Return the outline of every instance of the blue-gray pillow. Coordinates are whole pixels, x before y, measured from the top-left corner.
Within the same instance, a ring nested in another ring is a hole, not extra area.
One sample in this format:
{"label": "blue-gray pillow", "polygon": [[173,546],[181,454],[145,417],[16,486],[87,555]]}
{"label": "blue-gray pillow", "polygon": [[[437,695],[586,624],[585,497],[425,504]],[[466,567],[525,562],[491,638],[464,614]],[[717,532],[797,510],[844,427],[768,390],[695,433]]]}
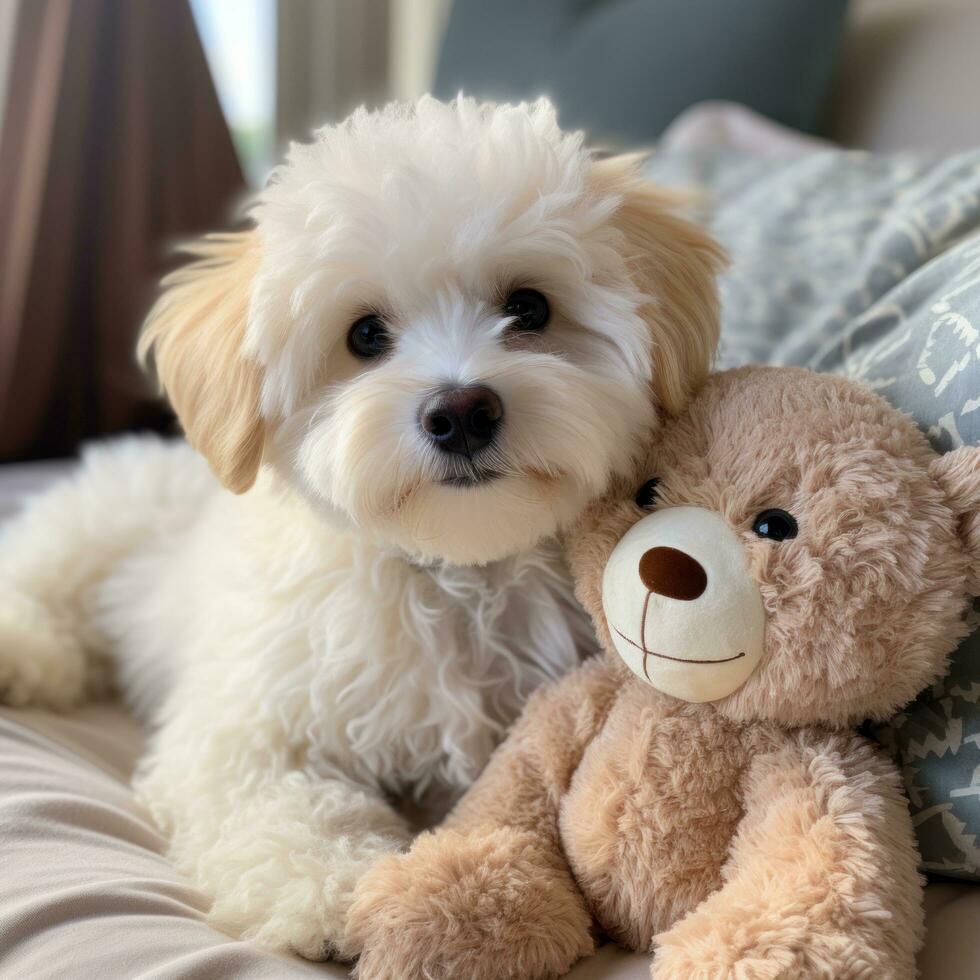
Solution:
{"label": "blue-gray pillow", "polygon": [[585,129],[590,139],[621,145],[649,144],[682,109],[706,99],[735,100],[800,131],[818,132],[842,37],[846,0],[753,0],[750,4],[718,0],[454,0],[434,85],[436,94],[449,99],[462,90],[481,97],[514,100],[548,94],[558,103],[563,126]]}
{"label": "blue-gray pillow", "polygon": [[[857,152],[828,151],[781,163],[739,152],[666,152],[650,160],[649,176],[661,182],[705,185],[712,201],[708,220],[734,260],[721,284],[723,313],[722,366],[754,362],[797,364],[862,379],[915,418],[939,451],[980,442],[980,150],[943,160],[874,156]],[[874,734],[894,753],[905,780],[926,871],[980,880],[980,633],[975,632],[954,654],[950,673]]]}

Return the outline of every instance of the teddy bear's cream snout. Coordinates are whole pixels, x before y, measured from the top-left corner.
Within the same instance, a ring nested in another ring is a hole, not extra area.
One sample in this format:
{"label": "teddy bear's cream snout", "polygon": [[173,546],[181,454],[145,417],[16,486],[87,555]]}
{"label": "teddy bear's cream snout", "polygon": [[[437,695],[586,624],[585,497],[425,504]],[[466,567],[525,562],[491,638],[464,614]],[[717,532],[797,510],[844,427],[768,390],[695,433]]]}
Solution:
{"label": "teddy bear's cream snout", "polygon": [[729,695],[746,681],[761,660],[764,646],[765,616],[761,595],[747,565],[742,541],[719,514],[701,507],[674,507],[658,511],[637,522],[620,540],[606,564],[603,581],[603,605],[615,649],[632,671],[661,692],[691,702],[713,701]]}

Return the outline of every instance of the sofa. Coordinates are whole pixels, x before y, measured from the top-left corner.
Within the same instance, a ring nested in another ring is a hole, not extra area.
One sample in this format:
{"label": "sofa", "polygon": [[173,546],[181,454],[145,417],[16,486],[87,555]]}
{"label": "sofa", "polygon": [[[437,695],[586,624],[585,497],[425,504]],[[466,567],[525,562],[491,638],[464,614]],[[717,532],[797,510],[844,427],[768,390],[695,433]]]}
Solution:
{"label": "sofa", "polygon": [[[348,973],[340,964],[315,964],[271,954],[218,933],[206,923],[206,900],[178,876],[164,858],[165,842],[128,791],[128,779],[141,750],[142,732],[120,707],[106,702],[61,717],[34,710],[0,710],[0,976],[23,978],[73,977],[234,978],[343,977]],[[980,144],[980,116],[975,107],[980,88],[980,5],[970,0],[855,0],[851,8],[827,134],[844,144],[887,153],[905,149],[948,152]],[[923,980],[966,980],[980,975],[980,884],[934,875],[926,888],[927,938],[919,963]],[[685,114],[664,139],[678,151],[724,146],[781,159],[819,149],[819,145],[734,107],[713,105]],[[0,522],[16,508],[19,501],[71,467],[69,460],[0,467]],[[568,974],[575,980],[647,977],[649,959],[607,945]]]}

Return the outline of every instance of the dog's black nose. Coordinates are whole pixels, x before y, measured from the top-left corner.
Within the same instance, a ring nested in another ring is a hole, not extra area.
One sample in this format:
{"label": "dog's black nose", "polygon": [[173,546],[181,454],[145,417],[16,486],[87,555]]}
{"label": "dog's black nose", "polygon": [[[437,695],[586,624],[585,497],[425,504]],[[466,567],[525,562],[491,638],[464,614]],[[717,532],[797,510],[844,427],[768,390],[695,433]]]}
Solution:
{"label": "dog's black nose", "polygon": [[707,586],[707,575],[702,565],[687,553],[671,547],[656,547],[644,552],[639,563],[639,577],[649,591],[670,598],[690,601],[698,598],[703,594]]}
{"label": "dog's black nose", "polygon": [[432,394],[423,402],[420,412],[420,424],[429,437],[441,450],[470,457],[491,443],[503,417],[503,407],[499,396],[489,387],[478,385],[442,388]]}

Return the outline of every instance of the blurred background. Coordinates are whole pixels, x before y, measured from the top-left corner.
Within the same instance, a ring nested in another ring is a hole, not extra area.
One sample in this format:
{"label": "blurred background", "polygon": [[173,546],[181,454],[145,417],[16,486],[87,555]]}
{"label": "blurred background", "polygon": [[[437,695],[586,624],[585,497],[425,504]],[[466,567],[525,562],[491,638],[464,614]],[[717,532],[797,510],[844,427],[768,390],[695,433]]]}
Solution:
{"label": "blurred background", "polygon": [[447,98],[459,91],[508,100],[549,93],[559,104],[562,122],[608,147],[651,146],[677,115],[705,99],[737,102],[792,130],[871,150],[947,150],[979,143],[980,2],[974,0],[558,0],[0,0],[0,463],[69,455],[84,440],[135,428],[172,429],[172,420],[133,365],[133,341],[160,275],[173,263],[172,243],[194,233],[231,227],[290,139],[306,139],[315,126],[338,120],[359,104],[413,98],[428,90]]}

